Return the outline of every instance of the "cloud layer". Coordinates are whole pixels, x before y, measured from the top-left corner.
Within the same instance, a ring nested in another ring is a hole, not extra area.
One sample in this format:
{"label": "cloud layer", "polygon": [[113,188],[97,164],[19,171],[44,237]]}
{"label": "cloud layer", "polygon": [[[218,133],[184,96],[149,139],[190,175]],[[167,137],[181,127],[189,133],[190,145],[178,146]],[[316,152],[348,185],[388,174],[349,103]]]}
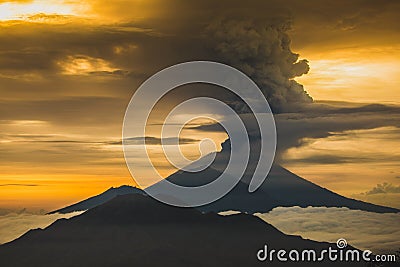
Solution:
{"label": "cloud layer", "polygon": [[271,212],[263,214],[255,214],[260,218],[273,225],[286,234],[301,235],[302,237],[320,241],[336,242],[337,239],[344,238],[352,245],[360,249],[368,249],[376,253],[384,251],[389,251],[393,252],[399,249],[400,245],[400,230],[398,223],[400,220],[400,213],[394,214],[382,214],[342,208],[308,207],[307,208],[293,207],[280,207],[272,210]]}
{"label": "cloud layer", "polygon": [[364,194],[368,195],[377,194],[396,193],[400,193],[400,186],[395,186],[389,183],[386,183],[386,182],[382,184],[379,184],[375,187],[369,191]]}
{"label": "cloud layer", "polygon": [[84,212],[76,212],[64,214],[53,214],[49,215],[37,214],[33,214],[24,212],[20,213],[11,212],[11,213],[4,214],[0,215],[0,244],[6,243],[11,241],[19,237],[28,231],[32,229],[45,228],[57,220],[63,218],[67,219],[79,215]]}

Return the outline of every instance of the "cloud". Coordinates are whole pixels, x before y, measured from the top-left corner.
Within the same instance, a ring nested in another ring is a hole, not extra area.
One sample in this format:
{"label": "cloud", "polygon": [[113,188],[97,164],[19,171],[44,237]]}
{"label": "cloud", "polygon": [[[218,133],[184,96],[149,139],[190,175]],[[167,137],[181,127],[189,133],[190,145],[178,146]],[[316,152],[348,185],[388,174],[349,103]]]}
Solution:
{"label": "cloud", "polygon": [[286,234],[300,235],[305,238],[321,241],[336,242],[337,239],[344,238],[352,245],[360,249],[368,249],[374,252],[388,251],[395,252],[400,246],[400,228],[397,226],[400,219],[400,213],[394,214],[384,214],[368,212],[343,208],[309,207],[305,208],[295,207],[278,207],[268,213],[255,215],[273,225]]}
{"label": "cloud", "polygon": [[[342,107],[346,104],[337,105],[312,103],[314,104],[301,107],[297,112],[275,114],[275,119],[278,139],[277,154],[276,160],[282,162],[288,149],[301,147],[306,145],[315,140],[331,137],[337,140],[341,138],[354,139],[359,138],[361,134],[365,133],[366,137],[371,138],[372,133],[375,139],[379,139],[396,140],[400,132],[400,106],[391,105],[367,105],[352,103],[350,107]],[[326,154],[315,156],[316,155],[305,156],[300,159],[305,163],[340,163],[358,161],[380,160],[374,155],[367,155],[367,158],[363,157],[358,154],[352,154],[346,155],[338,153],[334,154],[329,150]],[[224,131],[220,125],[216,124],[211,124],[193,127],[200,131],[213,132]],[[244,116],[241,117],[246,121],[246,126],[250,127],[249,132],[253,133],[253,142],[257,135],[257,131],[253,130],[258,126],[252,122],[252,118]],[[398,155],[394,153],[390,158],[395,159]],[[376,129],[369,134],[367,130]],[[365,130],[361,133],[356,130]],[[391,155],[387,155],[386,159]]]}
{"label": "cloud", "polygon": [[[64,126],[66,125],[82,127],[81,130],[88,126],[101,125],[105,123],[109,125],[115,124],[119,126],[124,109],[120,107],[124,105],[130,98],[122,99],[115,97],[101,97],[103,96],[79,97],[74,97],[62,97],[55,99],[29,100],[21,100],[0,101],[0,120],[7,121],[21,121],[20,126],[24,125],[29,126],[24,121],[41,121],[56,126]],[[98,107],[102,106],[108,107],[104,109]]]}
{"label": "cloud", "polygon": [[[167,145],[173,145],[178,144],[183,145],[196,143],[200,140],[188,138],[183,138],[171,137],[161,138],[149,136],[145,136],[147,137],[133,137],[125,139],[127,145],[142,145],[144,141],[147,145],[162,145],[160,144]],[[112,142],[109,144],[118,144],[118,145],[122,144],[121,140],[116,142]]]}
{"label": "cloud", "polygon": [[[94,81],[105,77],[133,78],[146,77],[166,66],[190,60],[202,59],[225,62],[233,65],[252,77],[262,89],[275,111],[285,110],[288,105],[310,102],[311,98],[305,92],[302,86],[292,79],[308,72],[309,67],[306,60],[299,60],[299,55],[291,52],[288,32],[291,22],[289,18],[280,14],[274,14],[274,19],[264,19],[273,15],[273,11],[267,16],[256,15],[257,19],[229,18],[223,12],[210,21],[208,16],[201,15],[192,7],[184,12],[190,12],[190,16],[184,16],[182,12],[177,17],[162,13],[156,24],[150,21],[146,23],[127,20],[116,22],[95,23],[77,18],[61,25],[26,23],[6,26],[2,35],[1,51],[5,51],[0,67],[6,77],[19,77],[29,74],[26,79],[38,76],[43,78],[50,74],[53,82],[63,80],[70,84],[68,92],[72,84],[81,85],[65,76],[74,75],[90,76]],[[177,1],[170,4],[180,9],[184,6],[198,6],[206,13],[214,13],[201,4],[185,4]],[[111,7],[107,4],[110,10],[126,9],[116,3]],[[161,21],[173,21],[167,29]],[[222,92],[221,97],[228,101],[233,100]],[[234,3],[231,9],[236,9],[243,4]],[[159,0],[154,5],[165,6]],[[236,104],[238,109],[243,109],[243,105]],[[200,19],[203,23],[196,23]]]}
{"label": "cloud", "polygon": [[14,183],[12,184],[0,184],[0,187],[5,186],[18,186],[27,187],[40,186],[37,184],[18,184]]}
{"label": "cloud", "polygon": [[[19,121],[19,125],[10,124],[2,125],[1,135],[16,139],[10,136],[28,132],[36,135],[59,134],[49,139],[32,136],[22,142],[5,143],[0,146],[2,166],[8,168],[7,173],[30,171],[25,175],[32,175],[32,170],[39,170],[43,173],[69,171],[89,173],[96,170],[100,173],[113,175],[124,170],[122,153],[92,142],[119,142],[120,131],[125,109],[134,90],[147,77],[165,67],[191,60],[209,60],[225,62],[240,69],[253,78],[262,89],[276,112],[288,111],[292,114],[278,114],[278,151],[286,151],[289,147],[302,145],[306,138],[316,138],[351,129],[363,129],[395,124],[399,121],[395,111],[381,106],[371,106],[358,110],[321,107],[315,102],[310,109],[307,104],[311,99],[294,79],[308,71],[308,63],[291,50],[291,36],[295,36],[294,46],[299,47],[310,45],[319,51],[323,49],[320,44],[349,44],[343,37],[343,32],[353,31],[352,35],[361,34],[357,31],[368,23],[368,32],[364,29],[363,36],[374,36],[375,40],[389,40],[381,37],[388,35],[391,42],[398,41],[397,35],[387,32],[398,32],[396,7],[398,3],[391,1],[361,3],[321,3],[315,0],[306,3],[297,1],[190,1],[134,1],[128,6],[125,1],[90,0],[81,2],[90,6],[87,16],[94,15],[92,20],[77,16],[34,15],[28,21],[10,22],[1,21],[0,66],[0,95],[0,121]],[[243,111],[242,103],[225,92],[217,91],[213,88],[184,87],[166,102],[166,109],[179,100],[195,95],[205,95],[209,92]],[[118,160],[122,162],[117,168],[107,172],[98,165],[113,164]],[[43,121],[46,125],[29,127],[27,121]],[[338,159],[324,157],[325,161],[342,161],[350,158]],[[91,166],[90,170],[79,169],[86,164]],[[57,23],[42,23],[50,20]]]}
{"label": "cloud", "polygon": [[[400,128],[390,126],[370,129],[354,130],[348,130],[341,132],[331,132],[329,136],[320,138],[305,138],[302,142],[302,147],[291,148],[284,154],[285,162],[289,163],[293,162],[302,163],[331,164],[346,163],[361,163],[386,162],[387,164],[391,162],[398,162],[400,159],[400,150],[396,148],[397,140],[400,135]],[[375,145],[379,142],[379,146]]]}
{"label": "cloud", "polygon": [[258,85],[266,97],[275,112],[281,112],[286,110],[290,106],[313,102],[312,98],[307,94],[302,86],[292,79],[308,72],[309,68],[307,60],[299,60],[299,55],[291,51],[290,45],[291,41],[288,32],[291,26],[291,22],[290,18],[280,16],[261,20],[220,20],[209,25],[207,31],[208,40],[211,40],[213,49],[217,52],[217,57],[237,68],[238,68],[251,77]]}
{"label": "cloud", "polygon": [[284,151],[291,147],[295,147],[303,145],[306,138],[324,138],[330,136],[334,133],[351,130],[364,129],[371,129],[388,126],[400,127],[399,120],[399,106],[368,105],[359,107],[337,108],[327,105],[312,105],[307,108],[295,113],[277,115],[276,118],[277,129],[281,142],[278,143],[278,151]]}
{"label": "cloud", "polygon": [[[143,53],[144,43],[153,42],[161,38],[151,35],[151,30],[135,27],[133,23],[104,25],[94,24],[90,21],[71,18],[71,21],[59,25],[30,23],[26,22],[20,24],[4,26],[4,31],[1,35],[2,39],[0,49],[3,60],[0,64],[3,73],[16,75],[28,72],[37,72],[46,75],[58,73],[61,66],[62,74],[70,74],[79,72],[84,67],[83,71],[92,70],[124,70],[131,71],[143,65],[147,68],[148,64],[142,64],[142,60],[133,66],[131,61],[135,58],[138,62],[138,53]],[[51,76],[51,80],[61,79],[61,77]],[[128,49],[130,47],[138,47],[137,51]]]}
{"label": "cloud", "polygon": [[[289,33],[294,14],[308,13],[307,8],[295,3],[278,5],[273,1],[254,1],[252,7],[238,1],[229,2],[229,5],[211,3],[216,9],[209,9],[210,1],[202,3],[183,3],[179,1],[172,1],[167,5],[161,1],[151,1],[142,4],[136,1],[128,7],[119,2],[108,3],[105,9],[103,0],[90,1],[93,11],[118,19],[112,23],[105,19],[100,22],[89,21],[76,18],[69,22],[61,25],[53,25],[25,23],[4,27],[0,47],[3,59],[0,65],[3,74],[9,78],[1,79],[4,86],[0,89],[5,100],[11,100],[10,105],[1,103],[8,111],[0,113],[12,117],[18,116],[21,106],[25,106],[22,116],[53,117],[63,123],[79,124],[81,116],[75,114],[77,110],[88,123],[103,125],[98,118],[118,120],[126,105],[126,100],[130,98],[133,88],[151,74],[164,67],[180,62],[199,59],[218,60],[234,65],[252,77],[262,89],[276,111],[284,111],[306,102],[310,101],[303,88],[292,79],[308,71],[308,64],[291,51]],[[99,101],[93,107],[91,99],[94,95],[108,97],[110,102]],[[345,17],[351,17],[347,10],[339,5],[331,6]],[[141,19],[137,20],[132,13],[139,5],[142,9]],[[243,13],[244,6],[251,11],[252,19],[244,18]],[[112,84],[104,81],[104,77],[119,78],[118,82],[112,79]],[[74,102],[79,100],[82,104],[69,103],[70,109],[60,102]],[[287,12],[279,9],[289,9],[292,4],[297,12]],[[68,73],[83,74],[84,77],[69,77]],[[326,9],[325,5],[312,5],[318,9]],[[27,86],[26,82],[34,78],[38,80]],[[217,93],[229,101],[230,97],[222,93]],[[119,98],[118,107],[111,102]],[[339,19],[328,14],[331,21]],[[90,106],[94,112],[86,110],[85,106]],[[356,10],[351,4],[347,9]],[[365,9],[371,10],[369,3]],[[71,96],[79,98],[71,101]],[[38,112],[39,108],[47,112]],[[35,102],[39,100],[47,103]],[[238,109],[243,107],[237,104]]]}
{"label": "cloud", "polygon": [[400,193],[400,186],[396,186],[390,183],[385,182],[381,184],[379,184],[370,190],[364,193],[366,195],[380,194],[393,193],[397,194]]}
{"label": "cloud", "polygon": [[[361,200],[367,202],[376,204],[381,205],[394,207],[400,209],[400,194],[395,187],[388,190],[382,190],[382,188],[377,188],[376,189],[377,185],[375,190],[373,189],[366,192],[365,191],[361,193],[352,194],[350,197]],[[374,191],[371,195],[370,191]]]}
{"label": "cloud", "polygon": [[120,72],[123,73],[123,71],[112,67],[110,63],[100,58],[94,58],[83,55],[77,55],[75,56],[68,56],[63,60],[57,62],[61,69],[63,74],[68,75],[81,75],[96,74],[107,73],[111,74]]}
{"label": "cloud", "polygon": [[226,211],[220,212],[217,214],[224,216],[228,216],[242,213],[239,211],[235,211],[229,210],[231,211]]}
{"label": "cloud", "polygon": [[17,213],[14,212],[6,214],[0,214],[0,244],[6,243],[11,241],[19,237],[28,231],[32,229],[45,228],[57,220],[63,218],[67,219],[81,214],[84,212],[76,212],[65,214],[54,214],[48,215],[25,213],[27,212]]}
{"label": "cloud", "polygon": [[[109,141],[93,140],[89,137],[73,136],[52,135],[52,134],[43,135],[25,134],[3,134],[5,135],[0,135],[6,143],[58,143],[75,144],[98,145],[122,145],[122,140],[113,141]],[[133,137],[125,139],[127,145],[140,145],[144,142],[148,145],[174,145],[178,143],[181,145],[194,144],[201,140],[191,138],[187,138],[169,137],[161,138],[150,136],[144,137]]]}

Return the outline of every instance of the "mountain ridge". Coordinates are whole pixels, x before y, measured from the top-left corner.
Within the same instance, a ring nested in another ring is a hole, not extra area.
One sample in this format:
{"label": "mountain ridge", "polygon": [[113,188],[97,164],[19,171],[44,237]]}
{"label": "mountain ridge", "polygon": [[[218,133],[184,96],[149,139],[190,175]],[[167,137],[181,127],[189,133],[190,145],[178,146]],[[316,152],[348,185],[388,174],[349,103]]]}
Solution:
{"label": "mountain ridge", "polygon": [[119,195],[132,194],[145,194],[145,192],[138,188],[126,185],[121,186],[116,188],[112,187],[101,193],[84,200],[50,212],[47,214],[61,213],[63,214],[78,211],[82,211],[87,210],[107,202]]}
{"label": "mountain ridge", "polygon": [[[313,183],[297,175],[278,165],[273,165],[270,173],[267,178],[258,190],[252,193],[247,192],[249,177],[246,176],[226,195],[215,202],[197,208],[205,212],[217,212],[231,210],[241,211],[246,213],[267,212],[278,206],[288,207],[292,206],[309,207],[307,206],[325,207],[347,207],[351,209],[382,213],[393,213],[400,212],[398,209],[373,204],[345,197]],[[69,206],[50,212],[53,213],[66,213],[90,209],[106,202],[119,195],[132,194],[137,194],[146,195],[144,191],[138,188],[127,186],[123,186],[118,188],[111,188],[103,193]],[[221,175],[219,171],[212,168],[208,168],[200,173],[195,173],[180,171],[173,174],[166,179],[172,182],[184,186],[193,186],[207,183]],[[156,183],[153,187],[157,187]]]}
{"label": "mountain ridge", "polygon": [[[257,261],[256,254],[266,244],[272,249],[298,250],[309,249],[314,249],[318,252],[331,246],[336,249],[336,244],[332,244],[303,239],[298,236],[285,235],[276,228],[254,216],[243,214],[224,216],[213,213],[204,213],[192,208],[173,207],[159,202],[147,196],[137,194],[119,195],[107,202],[91,209],[80,215],[69,219],[59,220],[43,230],[33,230],[14,241],[0,246],[0,265],[17,267],[28,266],[56,266],[61,267],[86,266],[178,266],[264,266],[266,262]],[[280,262],[275,259],[272,266],[320,266],[321,262]],[[323,266],[364,266],[359,262],[331,262],[324,259]]]}

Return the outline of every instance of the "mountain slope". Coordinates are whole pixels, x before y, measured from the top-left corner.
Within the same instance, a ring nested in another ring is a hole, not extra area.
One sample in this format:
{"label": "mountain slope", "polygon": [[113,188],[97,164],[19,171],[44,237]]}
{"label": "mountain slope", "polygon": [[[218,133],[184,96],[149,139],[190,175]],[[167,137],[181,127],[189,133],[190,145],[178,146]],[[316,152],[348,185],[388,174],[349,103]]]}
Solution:
{"label": "mountain slope", "polygon": [[[213,203],[198,208],[204,211],[218,211],[235,210],[248,213],[263,212],[267,212],[276,207],[283,206],[297,206],[304,207],[311,206],[342,207],[373,212],[384,213],[389,213],[400,212],[400,210],[393,208],[376,205],[344,197],[304,179],[292,173],[279,165],[273,165],[268,176],[259,189],[252,193],[248,193],[248,184],[251,178],[250,174],[245,175],[232,191],[220,199]],[[214,180],[220,175],[220,171],[210,167],[203,171],[196,173],[186,172],[180,171],[166,178],[172,182],[184,186],[202,185]],[[155,184],[153,190],[157,192],[157,184]]]}
{"label": "mountain slope", "polygon": [[58,213],[63,213],[63,214],[72,212],[77,211],[82,211],[87,210],[105,203],[116,197],[116,196],[130,194],[145,194],[143,190],[130,186],[125,185],[117,188],[112,187],[106,191],[98,195],[94,196],[82,201],[63,208],[61,209],[50,212],[49,214]]}
{"label": "mountain slope", "polygon": [[[351,209],[382,213],[391,213],[400,212],[398,209],[376,205],[369,203],[344,197],[331,191],[321,187],[294,174],[279,165],[273,165],[268,177],[257,191],[250,193],[248,191],[248,181],[252,178],[248,175],[245,175],[232,191],[222,198],[213,203],[197,208],[202,211],[212,211],[216,212],[230,210],[235,210],[247,213],[263,212],[267,212],[276,207],[283,206],[298,206],[303,207],[312,206],[319,207],[323,206],[328,207],[347,207]],[[91,209],[112,199],[119,195],[132,194],[146,194],[143,190],[128,186],[122,186],[118,188],[111,188],[103,193],[78,203],[52,212],[66,213]],[[206,170],[196,173],[180,171],[173,174],[166,179],[172,182],[184,186],[196,186],[205,184],[217,178],[221,172],[211,168],[207,168]],[[152,186],[157,191],[157,183]]]}
{"label": "mountain slope", "polygon": [[[320,251],[327,248],[330,244],[306,240],[296,236],[289,236],[282,233],[272,226],[253,216],[242,214],[223,217],[213,213],[203,214],[194,209],[172,207],[142,195],[131,194],[117,197],[76,217],[66,220],[59,220],[44,230],[33,230],[13,242],[0,246],[0,266],[41,266],[97,266],[232,266],[265,266],[266,262],[259,262],[256,258],[257,251],[267,244],[270,249],[313,249]],[[360,263],[352,263],[324,262],[323,266],[360,266]],[[292,264],[288,262],[282,266],[321,266],[321,262],[312,263],[308,262]],[[273,266],[283,265],[275,259]],[[336,248],[334,243],[331,247]]]}

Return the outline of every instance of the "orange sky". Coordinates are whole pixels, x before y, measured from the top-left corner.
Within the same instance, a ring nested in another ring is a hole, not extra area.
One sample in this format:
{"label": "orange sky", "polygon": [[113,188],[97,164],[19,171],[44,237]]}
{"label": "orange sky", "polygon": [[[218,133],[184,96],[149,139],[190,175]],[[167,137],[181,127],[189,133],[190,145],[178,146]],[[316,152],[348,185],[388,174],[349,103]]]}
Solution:
{"label": "orange sky", "polygon": [[[109,187],[125,184],[134,184],[125,165],[119,141],[124,110],[134,90],[140,82],[162,66],[175,63],[173,56],[159,51],[157,45],[162,46],[163,42],[149,43],[148,36],[160,38],[174,35],[183,42],[190,29],[188,25],[194,24],[192,17],[207,20],[207,15],[201,15],[201,9],[208,10],[207,4],[190,9],[190,5],[172,1],[167,7],[165,1],[144,1],[62,0],[2,1],[0,3],[0,38],[4,40],[0,46],[0,52],[4,59],[0,73],[0,86],[1,102],[6,112],[0,117],[0,208],[19,208],[23,207],[53,209],[101,192]],[[252,10],[252,17],[268,16],[267,9],[288,10],[293,18],[293,27],[289,33],[292,38],[292,50],[309,61],[310,73],[296,78],[315,100],[328,100],[363,103],[379,103],[400,104],[400,60],[399,31],[396,23],[398,4],[386,0],[377,7],[372,4],[361,7],[359,2],[322,4],[318,1],[310,1],[302,5],[295,1],[267,1],[263,7]],[[304,155],[320,155],[322,146],[331,153],[359,155],[368,142],[369,155],[386,154],[398,155],[396,131],[384,132],[391,128],[384,128],[371,133],[367,130],[351,134],[345,142],[333,138],[311,139],[306,145],[288,150],[286,154],[288,162],[285,166],[308,179],[348,196],[365,192],[384,181],[399,185],[396,160],[377,161],[373,163],[331,164],[307,164],[294,162]],[[232,4],[231,8],[223,9],[222,16],[247,16],[239,4]],[[198,154],[197,143],[186,145],[188,155],[194,157]],[[218,142],[225,140],[225,135],[215,132],[213,138]],[[190,132],[185,137],[198,139],[202,133]],[[154,53],[145,53],[144,46],[154,47]],[[165,168],[161,172],[167,174],[173,171]],[[114,35],[120,42],[109,41]],[[399,201],[396,196],[386,202]],[[157,57],[163,58],[159,66]],[[338,174],[344,179],[336,179]]]}

